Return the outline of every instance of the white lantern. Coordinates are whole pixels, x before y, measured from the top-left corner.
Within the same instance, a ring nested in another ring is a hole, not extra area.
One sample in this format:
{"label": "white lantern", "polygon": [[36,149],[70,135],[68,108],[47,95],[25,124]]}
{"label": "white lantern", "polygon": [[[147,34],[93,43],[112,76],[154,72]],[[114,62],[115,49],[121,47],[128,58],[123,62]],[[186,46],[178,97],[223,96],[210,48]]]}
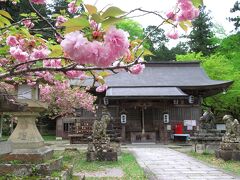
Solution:
{"label": "white lantern", "polygon": [[164,115],[163,113],[163,119],[164,123],[169,123],[169,114],[165,113]]}
{"label": "white lantern", "polygon": [[194,96],[192,95],[190,95],[188,99],[189,103],[192,104],[194,103]]}
{"label": "white lantern", "polygon": [[127,118],[126,114],[121,114],[121,122],[122,124],[126,124],[127,120]]}

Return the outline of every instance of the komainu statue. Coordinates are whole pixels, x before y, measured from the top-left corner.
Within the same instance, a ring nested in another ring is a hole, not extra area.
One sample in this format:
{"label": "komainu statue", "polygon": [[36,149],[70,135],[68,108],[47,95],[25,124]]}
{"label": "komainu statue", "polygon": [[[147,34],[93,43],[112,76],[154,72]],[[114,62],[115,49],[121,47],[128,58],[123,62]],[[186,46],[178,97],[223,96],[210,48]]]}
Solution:
{"label": "komainu statue", "polygon": [[217,158],[221,158],[225,160],[225,161],[229,160],[233,160],[240,161],[240,125],[238,120],[233,118],[233,116],[229,115],[225,115],[223,118],[224,122],[225,120],[226,127],[226,131],[222,139],[222,141],[218,150],[215,151],[215,154]]}
{"label": "komainu statue", "polygon": [[209,110],[205,111],[204,113],[200,118],[200,130],[204,130],[215,129],[215,118],[213,113]]}
{"label": "komainu statue", "polygon": [[238,120],[233,118],[231,115],[225,115],[223,118],[224,122],[225,120],[226,128],[226,132],[223,137],[223,142],[240,142],[240,125]]}
{"label": "komainu statue", "polygon": [[109,121],[110,123],[111,117],[109,113],[108,113],[106,109],[103,109],[102,115],[100,120],[95,120],[93,126],[93,132],[91,138],[90,136],[90,141],[88,145],[87,160],[88,161],[93,161],[97,160],[104,161],[116,161],[117,159],[117,153],[111,145],[110,142],[110,138],[107,133],[107,128]]}

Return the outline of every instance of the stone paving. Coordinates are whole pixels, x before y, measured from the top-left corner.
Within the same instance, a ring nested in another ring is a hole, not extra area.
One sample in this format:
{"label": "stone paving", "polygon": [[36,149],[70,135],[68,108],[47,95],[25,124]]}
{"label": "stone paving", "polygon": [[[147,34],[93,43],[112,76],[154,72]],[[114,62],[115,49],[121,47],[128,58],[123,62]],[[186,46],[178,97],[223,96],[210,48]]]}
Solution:
{"label": "stone paving", "polygon": [[164,146],[159,147],[155,148],[147,146],[143,147],[131,147],[131,145],[128,149],[133,152],[140,166],[148,173],[149,179],[154,180],[193,180],[191,179],[198,180],[212,180],[216,179],[219,180],[240,179],[240,177],[233,176],[213,167],[211,167],[197,160],[177,151],[170,149]]}

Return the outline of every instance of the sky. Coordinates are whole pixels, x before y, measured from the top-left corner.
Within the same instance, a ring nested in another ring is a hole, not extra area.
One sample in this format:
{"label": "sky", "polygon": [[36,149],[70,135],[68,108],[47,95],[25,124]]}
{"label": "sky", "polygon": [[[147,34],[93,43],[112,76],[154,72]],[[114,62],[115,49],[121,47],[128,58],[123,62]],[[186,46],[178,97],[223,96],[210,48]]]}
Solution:
{"label": "sky", "polygon": [[[164,14],[173,7],[176,2],[176,0],[84,0],[85,5],[86,4],[96,4],[99,10],[100,9],[101,9],[107,5],[111,5],[116,6],[127,12],[134,9],[141,7],[142,9],[161,12]],[[227,34],[229,34],[231,30],[235,29],[234,28],[233,23],[231,23],[225,18],[232,16],[232,13],[230,13],[230,10],[233,6],[236,1],[237,0],[204,0],[204,5],[206,5],[207,9],[211,11],[210,16],[212,16],[213,20],[213,22],[223,26],[226,31]],[[149,25],[158,25],[161,20],[161,19],[155,16],[151,15],[145,15],[147,16],[137,17],[133,19],[137,21],[144,27],[146,27]],[[135,15],[137,14],[132,14]]]}

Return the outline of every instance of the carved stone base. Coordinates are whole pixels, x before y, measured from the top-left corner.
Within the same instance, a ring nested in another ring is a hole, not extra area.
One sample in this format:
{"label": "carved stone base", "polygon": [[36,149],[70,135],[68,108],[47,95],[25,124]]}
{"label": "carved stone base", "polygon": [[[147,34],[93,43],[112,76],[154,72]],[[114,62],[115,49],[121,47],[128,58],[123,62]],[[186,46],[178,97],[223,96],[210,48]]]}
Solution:
{"label": "carved stone base", "polygon": [[16,149],[11,152],[11,153],[0,156],[0,160],[9,161],[17,160],[18,161],[29,163],[38,163],[43,162],[52,158],[53,154],[53,150],[51,148],[45,147],[41,147],[43,148],[33,149]]}
{"label": "carved stone base", "polygon": [[226,161],[230,160],[239,161],[240,161],[240,151],[228,150],[222,150],[220,149],[215,151],[215,156],[218,158],[220,158]]}
{"label": "carved stone base", "polygon": [[118,160],[117,156],[117,152],[97,152],[99,153],[95,152],[87,152],[87,161],[91,161],[89,162],[94,161],[116,161]]}

